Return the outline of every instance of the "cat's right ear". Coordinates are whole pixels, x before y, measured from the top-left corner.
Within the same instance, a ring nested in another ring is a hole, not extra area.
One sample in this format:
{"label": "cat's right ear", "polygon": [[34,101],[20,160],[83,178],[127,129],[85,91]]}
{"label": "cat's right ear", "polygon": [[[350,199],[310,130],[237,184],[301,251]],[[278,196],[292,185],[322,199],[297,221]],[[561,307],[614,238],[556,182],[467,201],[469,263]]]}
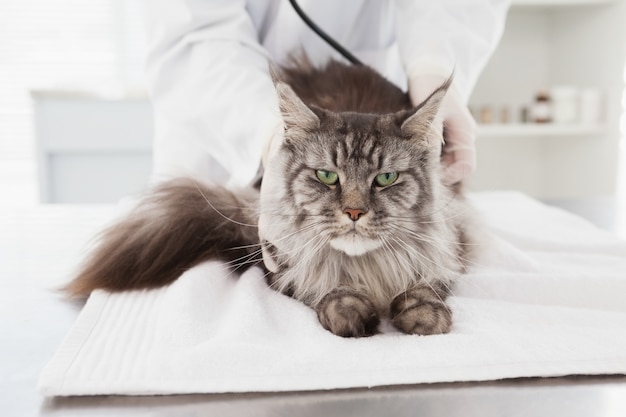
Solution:
{"label": "cat's right ear", "polygon": [[[402,122],[401,129],[403,134],[408,137],[418,138],[421,140],[425,140],[424,144],[428,144],[428,140],[435,120],[441,106],[443,100],[446,94],[449,89],[453,79],[452,74],[445,82],[434,91],[421,103],[414,109],[412,114],[407,119]],[[437,132],[441,134],[442,132]]]}
{"label": "cat's right ear", "polygon": [[280,109],[285,126],[286,139],[289,139],[289,133],[293,131],[298,132],[308,132],[318,128],[320,124],[320,120],[316,114],[297,96],[291,87],[283,82],[279,82],[275,85],[278,96]]}

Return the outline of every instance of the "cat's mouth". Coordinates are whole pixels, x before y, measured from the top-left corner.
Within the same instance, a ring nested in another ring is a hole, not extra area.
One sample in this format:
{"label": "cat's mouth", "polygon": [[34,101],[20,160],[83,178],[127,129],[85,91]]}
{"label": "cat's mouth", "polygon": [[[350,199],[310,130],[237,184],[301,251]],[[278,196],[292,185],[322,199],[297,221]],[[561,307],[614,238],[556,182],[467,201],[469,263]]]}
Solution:
{"label": "cat's mouth", "polygon": [[334,238],[330,242],[331,247],[335,249],[343,252],[350,256],[359,256],[376,249],[382,246],[382,241],[378,239],[372,239],[361,235],[355,230],[348,231],[349,232]]}

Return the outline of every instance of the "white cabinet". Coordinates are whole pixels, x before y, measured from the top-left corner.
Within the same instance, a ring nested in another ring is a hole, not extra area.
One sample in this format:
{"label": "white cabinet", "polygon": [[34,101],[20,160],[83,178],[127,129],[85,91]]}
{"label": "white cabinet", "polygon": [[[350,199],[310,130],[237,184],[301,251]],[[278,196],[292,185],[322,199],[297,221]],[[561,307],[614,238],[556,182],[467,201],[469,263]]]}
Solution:
{"label": "white cabinet", "polygon": [[44,203],[113,203],[123,197],[136,194],[144,190],[148,183],[152,166],[152,113],[150,103],[145,97],[133,98],[105,98],[84,94],[56,92],[39,92],[34,94],[40,200]]}
{"label": "white cabinet", "polygon": [[[492,124],[479,126],[477,147],[479,168],[469,183],[473,189],[518,189],[536,197],[549,199],[580,198],[614,194],[616,185],[618,152],[620,133],[621,99],[624,87],[623,75],[626,52],[626,7],[622,0],[519,0],[513,2],[503,37],[496,51],[481,76],[469,103],[477,113],[485,106],[491,108],[496,119],[501,108],[508,108],[511,121],[506,124]],[[600,91],[602,99],[602,119],[595,125],[563,124],[519,124],[521,108],[530,103],[538,90],[557,86],[571,86],[582,89],[594,88]]]}

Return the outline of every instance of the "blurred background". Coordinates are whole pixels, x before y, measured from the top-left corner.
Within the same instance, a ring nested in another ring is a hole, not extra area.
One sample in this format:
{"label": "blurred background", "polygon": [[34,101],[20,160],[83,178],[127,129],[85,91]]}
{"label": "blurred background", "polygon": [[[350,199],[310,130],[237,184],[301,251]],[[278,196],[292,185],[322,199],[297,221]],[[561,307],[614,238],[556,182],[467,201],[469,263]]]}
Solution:
{"label": "blurred background", "polygon": [[[0,0],[0,194],[3,206],[31,206],[39,204],[113,204],[122,197],[138,193],[147,186],[151,168],[152,113],[144,82],[144,63],[147,43],[144,34],[142,0]],[[513,0],[503,39],[479,81],[470,100],[470,107],[478,122],[478,169],[469,184],[472,190],[516,190],[580,214],[600,226],[626,237],[626,124],[625,109],[626,7],[623,0]]]}

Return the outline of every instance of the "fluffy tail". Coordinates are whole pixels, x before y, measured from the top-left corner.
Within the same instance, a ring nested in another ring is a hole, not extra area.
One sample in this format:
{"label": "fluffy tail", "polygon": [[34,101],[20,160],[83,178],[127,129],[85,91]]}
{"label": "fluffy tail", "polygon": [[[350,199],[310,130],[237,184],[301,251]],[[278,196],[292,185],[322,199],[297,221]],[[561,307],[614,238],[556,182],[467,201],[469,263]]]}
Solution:
{"label": "fluffy tail", "polygon": [[76,278],[63,289],[72,296],[85,297],[93,290],[98,288],[115,291],[161,287],[174,281],[186,270],[205,260],[216,259],[228,261],[233,268],[246,267],[261,262],[257,225],[258,221],[258,191],[251,188],[237,194],[220,187],[209,188],[190,179],[178,179],[160,185],[144,198],[128,216],[102,232],[95,248],[86,261]]}

